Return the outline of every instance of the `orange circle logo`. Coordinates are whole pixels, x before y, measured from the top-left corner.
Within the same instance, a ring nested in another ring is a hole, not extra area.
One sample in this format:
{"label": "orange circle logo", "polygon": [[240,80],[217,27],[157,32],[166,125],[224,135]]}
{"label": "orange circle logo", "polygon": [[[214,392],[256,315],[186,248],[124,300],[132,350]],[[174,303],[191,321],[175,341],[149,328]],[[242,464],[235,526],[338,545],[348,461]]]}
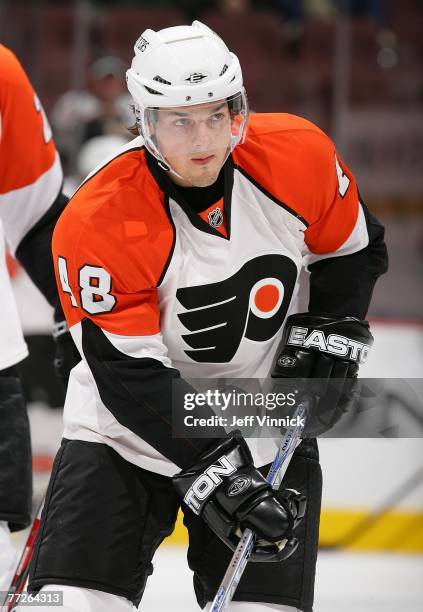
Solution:
{"label": "orange circle logo", "polygon": [[258,289],[254,297],[255,305],[259,311],[267,313],[273,310],[276,306],[279,300],[280,294],[278,287],[272,284],[268,284],[263,286]]}

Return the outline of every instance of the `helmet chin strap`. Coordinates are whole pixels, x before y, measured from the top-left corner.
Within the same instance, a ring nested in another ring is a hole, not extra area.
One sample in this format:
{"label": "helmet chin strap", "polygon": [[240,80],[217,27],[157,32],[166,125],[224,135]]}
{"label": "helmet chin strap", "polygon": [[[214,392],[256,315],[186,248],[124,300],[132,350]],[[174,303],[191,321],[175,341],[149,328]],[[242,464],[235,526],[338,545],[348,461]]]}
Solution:
{"label": "helmet chin strap", "polygon": [[163,170],[167,172],[172,172],[170,165],[169,165],[164,162],[160,160],[157,160],[159,167]]}

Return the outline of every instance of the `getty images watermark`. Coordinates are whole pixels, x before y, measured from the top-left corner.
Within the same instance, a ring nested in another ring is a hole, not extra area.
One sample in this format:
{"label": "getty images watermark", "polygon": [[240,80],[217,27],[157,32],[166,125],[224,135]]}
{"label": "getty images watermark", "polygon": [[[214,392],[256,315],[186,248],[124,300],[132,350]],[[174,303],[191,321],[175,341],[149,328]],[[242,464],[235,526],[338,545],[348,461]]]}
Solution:
{"label": "getty images watermark", "polygon": [[243,407],[254,406],[263,407],[269,410],[273,410],[279,407],[290,407],[295,406],[297,394],[294,392],[282,393],[248,392],[237,389],[228,390],[208,389],[204,392],[184,393],[184,410],[193,410],[198,406],[203,406],[208,405],[213,408],[217,408],[223,411],[227,410],[229,406],[236,407]]}
{"label": "getty images watermark", "polygon": [[63,591],[40,591],[33,593],[25,591],[18,593],[13,593],[4,591],[0,591],[0,609],[3,609],[2,604],[6,610],[6,606],[21,606],[36,607],[40,606],[47,607],[63,607]]}
{"label": "getty images watermark", "polygon": [[225,437],[233,429],[240,429],[244,437],[274,438],[280,434],[281,429],[302,424],[295,420],[295,411],[304,396],[308,395],[316,399],[305,425],[303,437],[380,438],[416,437],[423,438],[423,379],[376,379],[360,378],[352,383],[342,379],[207,379],[189,379],[175,378],[172,384],[172,437],[203,438]]}
{"label": "getty images watermark", "polygon": [[[204,392],[184,393],[184,410],[189,412],[201,407],[209,406],[216,414],[208,416],[196,416],[192,414],[184,415],[183,420],[184,427],[239,427],[243,428],[266,427],[275,427],[280,428],[300,425],[304,427],[304,419],[287,415],[283,416],[272,416],[266,413],[262,414],[244,414],[240,415],[236,409],[256,407],[262,408],[266,411],[273,411],[279,408],[291,408],[296,405],[297,398],[295,392],[286,393],[278,393],[248,392],[235,389],[229,390],[209,389]],[[230,407],[231,413],[228,417],[226,413]]]}

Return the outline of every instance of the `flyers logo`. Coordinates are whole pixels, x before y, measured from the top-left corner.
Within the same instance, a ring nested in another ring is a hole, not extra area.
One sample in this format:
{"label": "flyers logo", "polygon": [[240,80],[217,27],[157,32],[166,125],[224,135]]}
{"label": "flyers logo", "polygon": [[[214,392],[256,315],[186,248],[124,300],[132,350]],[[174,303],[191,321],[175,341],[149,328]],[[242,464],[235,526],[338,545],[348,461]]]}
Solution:
{"label": "flyers logo", "polygon": [[297,278],[297,270],[293,261],[284,255],[274,255],[260,256],[246,263],[232,276],[220,282],[197,286],[181,288],[177,290],[177,298],[186,311],[177,315],[181,322],[190,333],[181,336],[191,349],[184,352],[196,362],[226,363],[231,361],[244,337],[257,342],[263,342],[269,340],[279,331],[286,316]]}

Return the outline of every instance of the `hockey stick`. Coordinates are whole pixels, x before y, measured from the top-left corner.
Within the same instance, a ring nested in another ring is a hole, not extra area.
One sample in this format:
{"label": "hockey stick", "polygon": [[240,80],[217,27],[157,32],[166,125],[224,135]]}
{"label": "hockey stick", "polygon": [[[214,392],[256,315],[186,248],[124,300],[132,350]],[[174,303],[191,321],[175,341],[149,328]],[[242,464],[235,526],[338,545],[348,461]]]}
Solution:
{"label": "hockey stick", "polygon": [[32,556],[36,537],[38,533],[41,521],[41,515],[44,504],[44,499],[41,503],[31,527],[29,534],[22,553],[18,563],[4,602],[2,609],[3,612],[11,612],[19,603],[19,596],[23,591],[26,585],[29,571],[29,566]]}
{"label": "hockey stick", "polygon": [[[247,528],[245,529],[231,560],[211,606],[209,612],[225,612],[229,605],[251,555],[256,537],[253,531]],[[305,425],[304,420],[311,405],[312,400],[309,396],[305,396],[296,409],[292,418],[296,420],[297,424],[287,428],[274,460],[267,476],[267,480],[274,489],[279,486],[287,469],[289,462],[298,443]]]}

